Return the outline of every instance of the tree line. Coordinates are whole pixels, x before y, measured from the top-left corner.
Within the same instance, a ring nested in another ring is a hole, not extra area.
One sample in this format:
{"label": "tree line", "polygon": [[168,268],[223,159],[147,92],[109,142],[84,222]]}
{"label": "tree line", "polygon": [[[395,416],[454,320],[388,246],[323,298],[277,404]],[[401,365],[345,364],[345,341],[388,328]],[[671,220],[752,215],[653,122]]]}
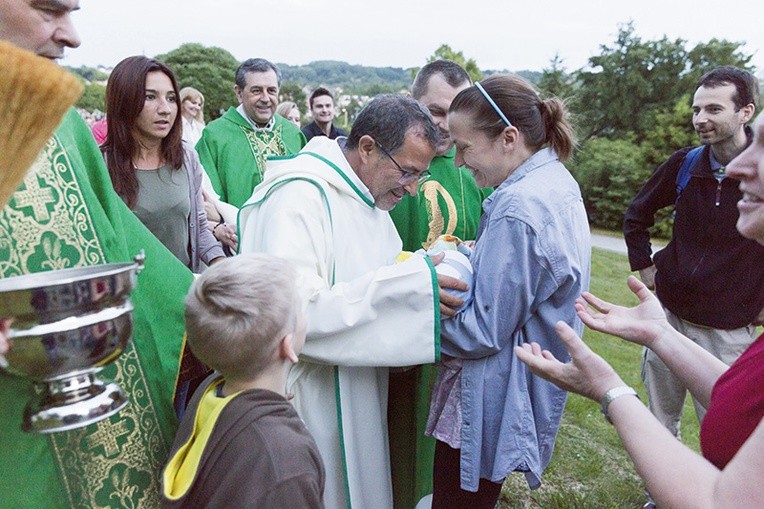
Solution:
{"label": "tree line", "polygon": [[[624,212],[643,184],[655,169],[679,148],[699,143],[692,124],[692,98],[697,80],[705,73],[721,65],[733,65],[756,72],[750,64],[752,57],[741,49],[744,43],[715,39],[688,48],[685,40],[664,38],[656,40],[644,40],[638,36],[632,22],[620,26],[614,42],[600,47],[600,53],[590,58],[585,68],[567,73],[558,57],[554,57],[537,84],[543,93],[566,98],[577,128],[580,143],[570,168],[581,187],[591,225],[605,229],[620,230]],[[670,211],[666,210],[656,220],[653,234],[667,238],[671,233]]]}
{"label": "tree line", "polygon": [[[691,101],[696,82],[701,75],[719,65],[733,65],[753,71],[750,54],[743,51],[743,43],[714,39],[690,47],[682,38],[646,40],[637,35],[633,22],[619,26],[614,42],[600,45],[599,54],[591,57],[583,68],[568,72],[561,57],[555,56],[542,72],[522,71],[517,72],[536,85],[543,95],[555,95],[566,100],[578,130],[580,144],[569,167],[581,186],[591,224],[600,228],[620,230],[623,213],[651,172],[676,149],[697,143],[691,120]],[[362,104],[357,98],[408,90],[418,68],[372,67],[333,61],[319,61],[304,65],[278,64],[283,74],[281,100],[294,100],[306,113],[306,90],[322,85],[351,96],[349,123]],[[157,57],[174,69],[181,87],[193,86],[205,94],[205,115],[208,120],[215,118],[236,102],[232,84],[239,61],[225,49],[188,43]],[[88,84],[78,107],[103,110],[103,73],[90,67],[71,69]],[[448,58],[462,64],[474,79],[501,71],[480,69],[476,61],[443,44],[427,59]],[[668,212],[659,217],[653,233],[659,236],[669,236],[671,226]]]}

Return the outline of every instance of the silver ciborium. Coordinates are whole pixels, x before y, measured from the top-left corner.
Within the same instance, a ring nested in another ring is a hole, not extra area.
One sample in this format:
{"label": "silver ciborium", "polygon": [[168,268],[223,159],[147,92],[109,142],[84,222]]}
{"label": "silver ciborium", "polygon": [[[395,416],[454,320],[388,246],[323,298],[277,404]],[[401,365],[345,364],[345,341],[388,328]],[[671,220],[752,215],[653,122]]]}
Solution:
{"label": "silver ciborium", "polygon": [[130,293],[136,285],[138,272],[143,268],[144,257],[142,252],[130,263],[115,263],[37,273],[0,279],[0,318],[13,318],[9,334],[11,347],[4,357],[0,355],[0,368],[10,373],[33,380],[39,389],[40,397],[25,407],[22,429],[27,432],[50,433],[78,428],[106,418],[123,408],[129,402],[124,392],[116,383],[99,379],[96,375],[105,365],[115,360],[126,348],[131,338],[133,326]]}

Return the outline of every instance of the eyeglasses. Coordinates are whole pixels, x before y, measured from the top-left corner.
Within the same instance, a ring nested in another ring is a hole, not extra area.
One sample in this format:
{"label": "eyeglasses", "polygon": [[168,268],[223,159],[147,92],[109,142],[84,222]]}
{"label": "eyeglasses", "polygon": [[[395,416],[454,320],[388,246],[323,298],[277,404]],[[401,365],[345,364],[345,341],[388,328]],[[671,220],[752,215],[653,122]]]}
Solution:
{"label": "eyeglasses", "polygon": [[408,185],[415,182],[419,185],[431,177],[430,172],[426,170],[421,173],[417,173],[405,170],[381,144],[375,140],[375,144],[395,165],[402,175],[398,180],[399,185]]}

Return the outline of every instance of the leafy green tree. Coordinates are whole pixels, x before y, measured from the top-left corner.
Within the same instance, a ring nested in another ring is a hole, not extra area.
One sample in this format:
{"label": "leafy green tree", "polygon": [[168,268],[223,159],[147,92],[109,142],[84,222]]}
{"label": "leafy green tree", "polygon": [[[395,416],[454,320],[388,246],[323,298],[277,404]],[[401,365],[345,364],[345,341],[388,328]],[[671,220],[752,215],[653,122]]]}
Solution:
{"label": "leafy green tree", "polygon": [[655,115],[655,122],[652,128],[646,132],[642,144],[646,162],[650,167],[654,168],[663,163],[671,153],[682,147],[699,144],[692,123],[691,95],[689,93],[680,97],[671,108],[660,112]]}
{"label": "leafy green tree", "polygon": [[575,89],[575,84],[573,76],[566,72],[563,61],[557,53],[550,61],[549,67],[545,68],[538,82],[537,86],[542,93],[548,96],[555,96],[562,99],[573,100]]}
{"label": "leafy green tree", "polygon": [[216,47],[206,47],[197,43],[186,43],[168,53],[155,57],[168,65],[176,75],[180,87],[190,86],[199,90],[205,96],[205,119],[210,120],[216,118],[231,106],[238,104],[234,93],[235,77],[235,72],[240,63],[234,56],[224,49]]}
{"label": "leafy green tree", "polygon": [[733,42],[713,38],[707,43],[698,43],[688,54],[688,58],[691,68],[688,79],[693,84],[705,73],[721,65],[731,65],[746,69],[753,72],[750,62],[753,55],[747,55],[743,53],[741,47],[743,42]]}
{"label": "leafy green tree", "polygon": [[296,103],[301,112],[305,112],[308,107],[307,97],[303,89],[298,83],[291,81],[282,81],[282,83],[279,92],[279,98],[280,102],[287,101],[291,101]]}
{"label": "leafy green tree", "polygon": [[478,81],[483,78],[483,74],[474,59],[465,57],[462,51],[454,51],[448,44],[444,44],[434,51],[434,55],[428,58],[428,63],[440,59],[450,60],[462,66],[469,75],[473,81]]}
{"label": "leafy green tree", "polygon": [[639,137],[653,122],[656,110],[671,106],[686,90],[686,84],[682,78],[686,65],[686,53],[683,39],[669,40],[665,37],[657,41],[644,41],[636,35],[633,22],[621,26],[613,46],[601,45],[601,54],[590,58],[588,68],[577,72],[577,79],[581,84],[578,99],[585,111],[579,111],[588,130],[584,137],[599,136],[620,138],[631,132]]}
{"label": "leafy green tree", "polygon": [[642,149],[632,141],[622,139],[592,138],[583,143],[574,160],[568,166],[578,182],[582,192],[590,223],[597,227],[615,230],[621,230],[623,214],[651,172],[651,168],[646,165]]}
{"label": "leafy green tree", "polygon": [[588,66],[576,73],[576,81],[580,87],[577,91],[580,106],[576,112],[585,120],[580,123],[588,128],[583,137],[596,136],[606,136],[612,138],[621,138],[630,133],[640,142],[653,129],[658,115],[671,111],[682,96],[693,91],[695,83],[702,74],[720,65],[734,65],[749,69],[751,57],[742,51],[741,43],[712,39],[706,43],[700,43],[688,52],[685,48],[687,42],[681,39],[670,40],[665,36],[658,40],[643,40],[637,36],[632,22],[620,26],[614,44],[602,45],[600,54],[589,59]]}
{"label": "leafy green tree", "polygon": [[[450,60],[460,65],[469,75],[473,82],[483,79],[483,74],[474,59],[465,57],[462,51],[455,51],[447,44],[443,44],[435,50],[434,54],[427,58],[428,63],[441,59]],[[410,69],[411,80],[413,80],[420,69],[419,67]]]}
{"label": "leafy green tree", "polygon": [[104,112],[105,110],[105,87],[97,83],[89,83],[85,85],[83,94],[77,102],[76,107],[84,109],[90,112],[97,110]]}
{"label": "leafy green tree", "polygon": [[108,74],[95,68],[86,66],[76,67],[78,68],[66,66],[65,67],[67,70],[83,78],[86,82],[105,81],[108,79]]}
{"label": "leafy green tree", "polygon": [[[614,44],[601,46],[600,54],[589,59],[588,66],[574,74],[575,100],[571,107],[585,141],[571,166],[580,184],[591,222],[598,227],[620,229],[623,214],[633,198],[655,168],[661,164],[678,148],[699,144],[692,125],[691,101],[697,79],[704,73],[720,65],[728,64],[748,69],[751,57],[743,52],[740,43],[714,39],[697,45],[688,52],[685,48],[686,42],[680,39],[643,40],[636,35],[633,24],[621,25]],[[670,207],[656,214],[656,224],[652,229],[655,236],[669,237],[671,232]],[[544,88],[560,89],[563,76],[557,61],[553,60],[550,68],[545,70]]]}

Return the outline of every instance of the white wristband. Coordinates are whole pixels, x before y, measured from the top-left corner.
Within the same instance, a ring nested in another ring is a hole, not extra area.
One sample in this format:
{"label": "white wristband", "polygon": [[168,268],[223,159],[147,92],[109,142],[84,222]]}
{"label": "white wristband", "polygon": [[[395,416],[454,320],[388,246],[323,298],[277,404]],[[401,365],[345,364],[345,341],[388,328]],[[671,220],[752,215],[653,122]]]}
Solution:
{"label": "white wristband", "polygon": [[608,408],[611,402],[617,398],[622,396],[629,395],[635,396],[639,399],[638,395],[634,389],[628,386],[620,386],[611,389],[606,392],[601,401],[600,407],[601,411],[608,422],[612,425],[612,421],[608,414]]}

